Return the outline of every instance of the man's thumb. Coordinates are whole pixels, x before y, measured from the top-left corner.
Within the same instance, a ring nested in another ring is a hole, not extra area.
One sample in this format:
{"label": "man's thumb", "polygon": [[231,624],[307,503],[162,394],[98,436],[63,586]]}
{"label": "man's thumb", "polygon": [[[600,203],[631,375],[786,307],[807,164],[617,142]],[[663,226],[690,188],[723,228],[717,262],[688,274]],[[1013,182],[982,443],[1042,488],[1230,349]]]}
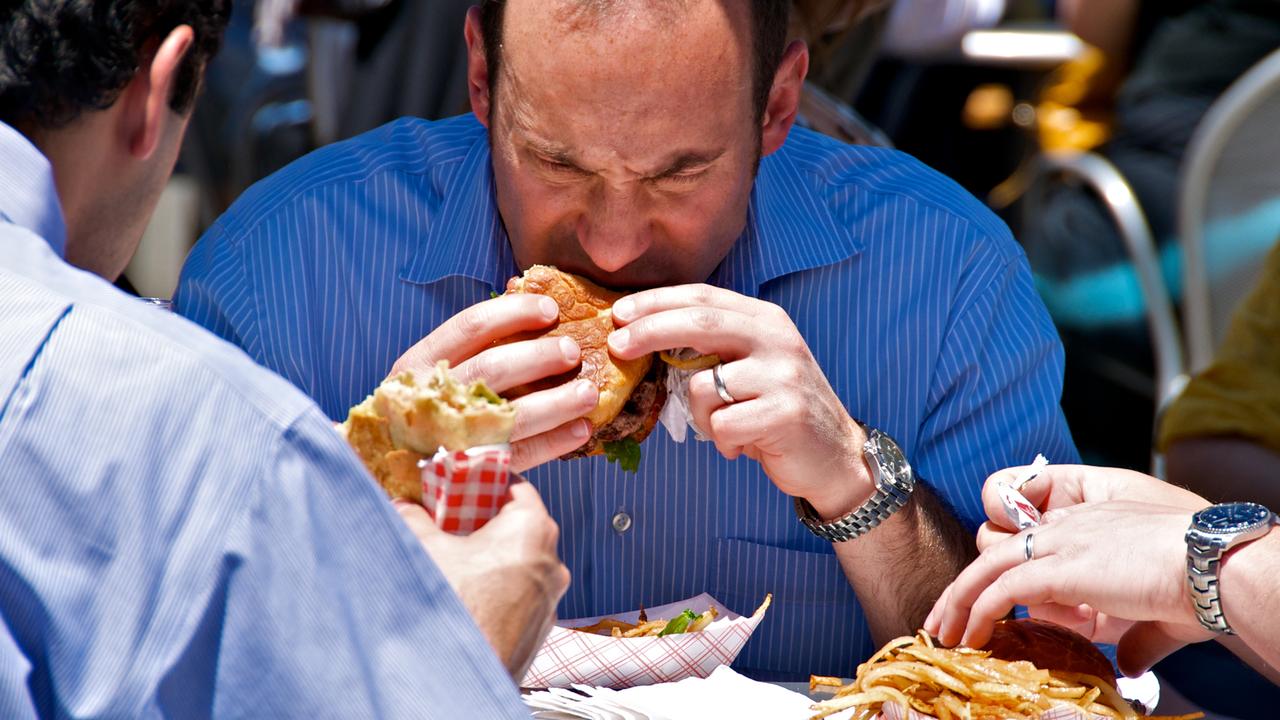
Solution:
{"label": "man's thumb", "polygon": [[421,505],[401,499],[394,499],[393,506],[414,533],[420,538],[445,533],[437,525],[434,520]]}

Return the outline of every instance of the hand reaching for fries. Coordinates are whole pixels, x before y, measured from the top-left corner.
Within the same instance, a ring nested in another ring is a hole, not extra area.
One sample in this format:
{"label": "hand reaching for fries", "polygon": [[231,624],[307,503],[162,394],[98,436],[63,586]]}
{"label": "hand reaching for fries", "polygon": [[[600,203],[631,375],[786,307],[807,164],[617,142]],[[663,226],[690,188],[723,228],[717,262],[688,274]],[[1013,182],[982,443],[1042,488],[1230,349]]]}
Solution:
{"label": "hand reaching for fries", "polygon": [[555,553],[559,529],[547,512],[533,486],[521,480],[511,484],[508,501],[488,523],[469,536],[455,536],[441,531],[421,506],[397,501],[396,508],[432,557],[514,679],[519,683],[554,622],[554,607],[569,585],[569,572]]}
{"label": "hand reaching for fries", "polygon": [[[1022,489],[1023,496],[1043,512],[1039,527],[1020,532],[1012,524],[996,491],[1000,483],[1010,483],[1026,469],[1012,468],[990,476],[982,495],[989,521],[980,528],[977,542],[982,553],[942,594],[923,626],[945,645],[984,646],[995,622],[1017,604],[1026,605],[1030,614],[1071,628],[1095,641],[1117,643],[1120,668],[1130,675],[1139,675],[1153,663],[1182,645],[1211,637],[1195,620],[1185,586],[1186,547],[1183,537],[1193,512],[1209,504],[1202,497],[1154,478],[1126,470],[1050,464]],[[1034,558],[1028,556],[1026,535],[1034,535]]]}

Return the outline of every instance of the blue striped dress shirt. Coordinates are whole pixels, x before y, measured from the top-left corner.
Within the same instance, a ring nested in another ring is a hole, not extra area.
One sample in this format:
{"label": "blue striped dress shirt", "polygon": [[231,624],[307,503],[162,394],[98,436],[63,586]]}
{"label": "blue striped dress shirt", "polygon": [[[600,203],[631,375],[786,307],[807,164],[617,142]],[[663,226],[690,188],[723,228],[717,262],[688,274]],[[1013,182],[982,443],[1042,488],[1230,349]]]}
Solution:
{"label": "blue striped dress shirt", "polygon": [[[1001,222],[958,186],[901,153],[845,145],[797,128],[782,149],[761,161],[745,232],[707,282],[779,304],[789,312],[849,413],[893,435],[922,475],[971,530],[983,519],[979,488],[989,472],[1045,453],[1056,462],[1078,458],[1059,408],[1062,348],[1031,282],[1025,258]],[[450,316],[497,291],[518,270],[495,204],[488,143],[483,127],[470,114],[436,123],[407,118],[309,155],[250,189],[203,237],[187,262],[177,298],[177,310],[232,341],[311,395],[332,418],[340,418],[381,380],[399,354]],[[760,678],[802,677],[811,672],[848,675],[873,648],[860,608],[831,548],[797,523],[791,504],[749,458],[726,462],[709,442],[675,443],[661,430],[645,442],[639,474],[629,475],[600,458],[550,463],[528,473],[563,530],[560,550],[574,580],[559,609],[563,617],[579,617],[665,603],[707,591],[737,612],[749,612],[771,591],[775,605],[736,665]]]}
{"label": "blue striped dress shirt", "polygon": [[[511,681],[441,574],[321,412],[290,384],[254,364],[237,349],[183,319],[149,307],[65,263],[50,246],[62,246],[62,217],[55,194],[8,193],[9,187],[53,187],[50,165],[24,138],[0,123],[0,303],[0,718],[439,718],[526,718]],[[37,236],[33,218],[56,237]]]}

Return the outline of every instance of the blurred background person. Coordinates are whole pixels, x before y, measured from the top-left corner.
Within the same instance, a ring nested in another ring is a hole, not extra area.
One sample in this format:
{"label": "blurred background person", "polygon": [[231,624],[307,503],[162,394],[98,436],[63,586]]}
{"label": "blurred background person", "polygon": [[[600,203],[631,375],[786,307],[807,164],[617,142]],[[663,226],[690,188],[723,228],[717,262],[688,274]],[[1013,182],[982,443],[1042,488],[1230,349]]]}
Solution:
{"label": "blurred background person", "polygon": [[1160,428],[1159,447],[1165,454],[1169,482],[1185,487],[1213,501],[1248,500],[1280,508],[1280,238],[1268,256],[1260,283],[1235,313],[1225,339],[1209,368],[1192,378],[1182,394],[1166,409]]}
{"label": "blurred background person", "polygon": [[[1066,27],[1102,51],[1105,60],[1077,101],[1074,110],[1099,124],[1101,146],[1077,145],[1074,150],[1094,150],[1112,163],[1132,188],[1156,243],[1165,281],[1176,301],[1181,293],[1181,262],[1176,227],[1176,199],[1183,157],[1194,132],[1214,101],[1240,76],[1280,45],[1280,3],[1270,0],[1060,0],[1057,10]],[[1068,356],[1065,405],[1086,460],[1146,469],[1154,420],[1153,359],[1144,303],[1133,267],[1107,206],[1089,187],[1056,182],[1018,232],[1037,276],[1037,284],[1063,336]],[[1264,235],[1268,244],[1280,229],[1279,202],[1260,206],[1253,221],[1276,229]],[[1095,412],[1100,403],[1107,404],[1108,413]]]}

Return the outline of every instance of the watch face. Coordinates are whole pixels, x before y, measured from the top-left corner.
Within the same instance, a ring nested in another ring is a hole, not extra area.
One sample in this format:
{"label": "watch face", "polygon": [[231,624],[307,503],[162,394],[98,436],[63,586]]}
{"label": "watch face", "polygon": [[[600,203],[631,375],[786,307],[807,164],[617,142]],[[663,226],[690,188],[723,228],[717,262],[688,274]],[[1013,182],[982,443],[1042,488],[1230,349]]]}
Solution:
{"label": "watch face", "polygon": [[1195,523],[1201,529],[1208,532],[1222,533],[1239,531],[1269,521],[1272,513],[1265,507],[1256,503],[1236,502],[1211,506],[1196,514]]}
{"label": "watch face", "polygon": [[882,433],[876,433],[870,440],[884,469],[889,475],[889,479],[893,482],[898,482],[909,466],[905,458],[892,440]]}

